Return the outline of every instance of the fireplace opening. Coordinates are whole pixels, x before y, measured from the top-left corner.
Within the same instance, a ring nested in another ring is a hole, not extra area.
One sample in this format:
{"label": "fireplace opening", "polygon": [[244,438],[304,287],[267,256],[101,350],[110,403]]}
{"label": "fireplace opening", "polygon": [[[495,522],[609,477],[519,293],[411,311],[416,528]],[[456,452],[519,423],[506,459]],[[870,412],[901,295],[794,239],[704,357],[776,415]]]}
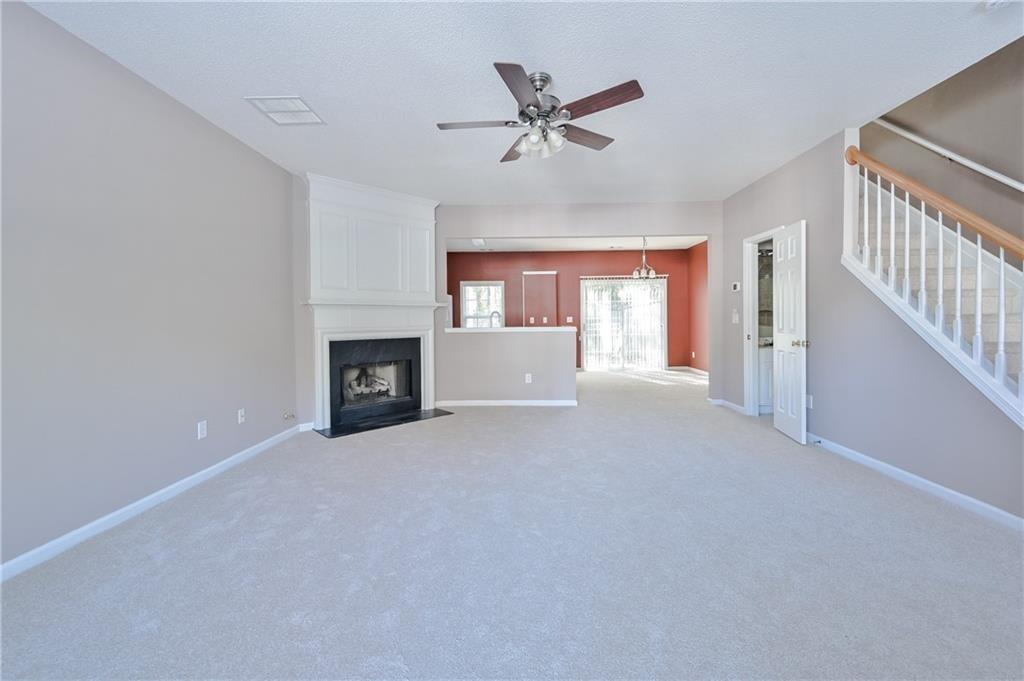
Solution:
{"label": "fireplace opening", "polygon": [[349,408],[412,398],[411,361],[407,359],[393,361],[377,362],[353,366],[342,367],[341,372],[343,408]]}
{"label": "fireplace opening", "polygon": [[330,426],[317,431],[329,438],[449,414],[442,410],[422,410],[421,338],[388,338],[329,341]]}

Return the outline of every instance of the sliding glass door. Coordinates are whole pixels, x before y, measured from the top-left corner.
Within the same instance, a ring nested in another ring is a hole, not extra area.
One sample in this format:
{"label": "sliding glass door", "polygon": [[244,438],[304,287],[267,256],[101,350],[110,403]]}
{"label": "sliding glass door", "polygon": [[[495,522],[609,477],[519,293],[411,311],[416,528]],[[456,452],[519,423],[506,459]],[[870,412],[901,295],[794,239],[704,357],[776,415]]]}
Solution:
{"label": "sliding glass door", "polygon": [[663,276],[655,279],[635,279],[623,277],[583,277],[581,282],[582,357],[584,370],[666,369],[666,320],[666,280]]}

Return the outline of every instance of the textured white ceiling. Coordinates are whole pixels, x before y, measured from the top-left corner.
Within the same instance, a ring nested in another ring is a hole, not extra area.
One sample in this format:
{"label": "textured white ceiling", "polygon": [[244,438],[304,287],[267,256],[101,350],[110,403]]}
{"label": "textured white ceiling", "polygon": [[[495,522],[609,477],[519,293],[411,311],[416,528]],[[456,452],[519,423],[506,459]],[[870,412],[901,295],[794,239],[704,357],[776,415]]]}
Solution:
{"label": "textured white ceiling", "polygon": [[[910,3],[597,4],[423,3],[335,4],[293,3],[35,3],[38,10],[292,172],[312,172],[458,204],[717,200],[725,197],[847,126],[860,126],[1024,34],[1021,3],[1007,3],[988,11],[983,3]],[[550,159],[497,163],[517,133],[504,129],[438,131],[435,122],[514,118],[515,102],[492,67],[494,61],[516,62],[554,75],[553,93],[566,102],[630,79],[639,79],[645,98],[580,120],[583,126],[617,139],[602,153],[575,146]],[[324,126],[277,127],[242,99],[246,95],[301,95],[328,123]]]}
{"label": "textured white ceiling", "polygon": [[[486,238],[482,246],[476,245],[471,238],[451,238],[446,241],[446,248],[450,252],[503,251],[517,252],[544,251],[593,251],[616,250],[641,250],[642,238],[638,236],[632,237],[551,237],[529,238]],[[708,239],[703,236],[648,236],[647,241],[647,251],[662,250],[687,249]]]}

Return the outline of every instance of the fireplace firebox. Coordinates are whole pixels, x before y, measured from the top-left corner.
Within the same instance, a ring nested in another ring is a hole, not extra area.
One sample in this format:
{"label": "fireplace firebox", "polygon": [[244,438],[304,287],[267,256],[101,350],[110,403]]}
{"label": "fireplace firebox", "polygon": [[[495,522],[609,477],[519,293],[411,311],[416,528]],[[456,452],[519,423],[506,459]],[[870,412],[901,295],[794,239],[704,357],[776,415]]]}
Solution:
{"label": "fireplace firebox", "polygon": [[329,437],[345,435],[447,414],[441,410],[421,410],[421,338],[395,338],[391,339],[365,339],[330,341],[329,346],[330,410],[330,427],[317,432]]}

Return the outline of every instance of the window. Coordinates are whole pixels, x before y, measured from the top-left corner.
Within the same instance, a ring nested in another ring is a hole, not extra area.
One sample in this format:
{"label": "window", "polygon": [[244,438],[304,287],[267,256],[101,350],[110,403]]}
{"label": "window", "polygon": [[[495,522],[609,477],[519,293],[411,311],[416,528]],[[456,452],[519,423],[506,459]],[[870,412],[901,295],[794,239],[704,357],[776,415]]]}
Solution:
{"label": "window", "polygon": [[460,283],[461,295],[461,326],[465,328],[480,328],[503,327],[505,318],[504,291],[504,281],[464,281]]}

